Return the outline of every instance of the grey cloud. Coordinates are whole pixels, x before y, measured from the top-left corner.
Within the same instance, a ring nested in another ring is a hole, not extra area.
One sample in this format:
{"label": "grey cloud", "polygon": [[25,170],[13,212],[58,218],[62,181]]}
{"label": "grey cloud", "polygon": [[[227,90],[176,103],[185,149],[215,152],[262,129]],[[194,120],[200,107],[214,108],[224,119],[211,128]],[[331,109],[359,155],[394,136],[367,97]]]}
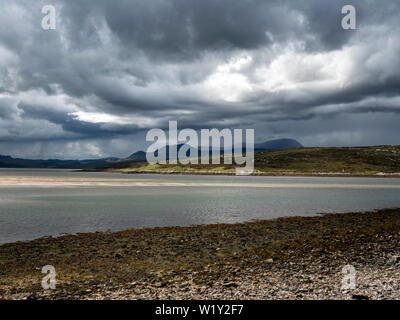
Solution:
{"label": "grey cloud", "polygon": [[63,112],[51,107],[53,106],[36,105],[21,103],[17,107],[23,111],[22,118],[46,120],[54,124],[59,125],[67,132],[78,134],[77,138],[88,138],[92,137],[101,138],[112,138],[115,136],[133,134],[141,130],[139,128],[136,124],[128,125],[124,125],[101,123],[94,123],[78,120],[74,116],[73,114]]}
{"label": "grey cloud", "polygon": [[[35,144],[25,152],[50,155],[57,142],[71,145],[71,155],[88,154],[84,146],[91,146],[96,154],[121,155],[129,144],[133,151],[141,145],[146,129],[156,126],[166,128],[169,120],[178,120],[179,126],[197,129],[212,127],[255,127],[259,139],[278,135],[302,139],[309,144],[360,143],[371,141],[393,142],[394,126],[384,126],[384,120],[399,120],[400,70],[400,5],[398,1],[359,0],[351,2],[357,7],[358,29],[344,31],[341,27],[341,7],[349,1],[291,0],[255,0],[233,1],[229,0],[113,1],[100,0],[76,1],[55,0],[54,4],[58,10],[57,31],[43,31],[40,27],[41,9],[48,1],[6,0],[0,15],[0,137],[2,148],[18,151],[15,142]],[[327,72],[324,68],[331,57],[317,58],[324,54],[345,52],[353,48],[345,57],[339,56],[339,65],[346,64],[344,85],[319,85],[336,77],[335,70]],[[72,115],[74,111],[101,113],[133,119],[131,124],[83,121]],[[261,68],[276,65],[287,50],[305,57],[299,65],[290,61],[265,76]],[[213,76],[224,73],[227,67],[235,77],[228,81],[222,76],[213,82]],[[381,119],[374,130],[375,140],[367,131],[372,119]],[[233,63],[242,55],[250,57],[250,61],[239,68]],[[356,120],[358,116],[362,125],[353,126],[347,121],[337,122],[347,117]],[[273,78],[278,89],[268,88],[268,77]],[[227,96],[238,93],[238,99],[227,99],[221,94],[225,89]],[[58,103],[42,103],[46,98]],[[241,79],[245,79],[243,86],[239,86]],[[118,141],[116,148],[110,141]]]}

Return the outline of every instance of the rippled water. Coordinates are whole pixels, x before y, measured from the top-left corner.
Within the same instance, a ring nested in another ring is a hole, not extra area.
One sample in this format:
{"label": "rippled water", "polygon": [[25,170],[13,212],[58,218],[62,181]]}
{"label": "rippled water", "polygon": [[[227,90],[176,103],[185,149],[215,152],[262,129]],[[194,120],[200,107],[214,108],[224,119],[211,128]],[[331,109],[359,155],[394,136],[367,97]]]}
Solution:
{"label": "rippled water", "polygon": [[324,212],[335,212],[358,211],[390,207],[400,207],[400,179],[375,178],[265,177],[202,176],[156,175],[130,175],[103,173],[89,173],[60,170],[0,169],[0,243],[32,239],[47,235],[106,230],[120,230],[129,228],[218,223],[230,223],[260,219],[267,219],[285,216],[306,216]]}

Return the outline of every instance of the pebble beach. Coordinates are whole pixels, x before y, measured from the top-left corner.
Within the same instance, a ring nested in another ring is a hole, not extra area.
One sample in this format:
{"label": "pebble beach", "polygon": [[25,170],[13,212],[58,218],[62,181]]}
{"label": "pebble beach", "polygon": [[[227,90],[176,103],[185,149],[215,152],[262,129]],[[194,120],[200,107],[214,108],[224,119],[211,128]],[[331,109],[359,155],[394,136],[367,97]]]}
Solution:
{"label": "pebble beach", "polygon": [[[223,224],[182,227],[169,227],[127,230],[118,232],[100,232],[40,238],[35,240],[4,244],[0,246],[0,299],[7,299],[400,299],[400,209],[383,209],[370,212],[327,214],[310,217],[294,217],[234,224]],[[56,288],[47,290],[42,289],[42,268],[46,265],[53,265],[56,271]],[[343,288],[344,267],[349,265],[355,270],[355,288]]]}

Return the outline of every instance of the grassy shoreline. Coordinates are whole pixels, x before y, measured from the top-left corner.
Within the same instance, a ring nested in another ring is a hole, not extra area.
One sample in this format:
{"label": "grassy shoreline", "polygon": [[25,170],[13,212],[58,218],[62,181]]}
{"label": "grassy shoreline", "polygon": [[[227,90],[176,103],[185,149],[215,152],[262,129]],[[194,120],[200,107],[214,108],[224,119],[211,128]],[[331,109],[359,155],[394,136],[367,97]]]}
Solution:
{"label": "grassy shoreline", "polygon": [[[304,177],[354,177],[377,178],[400,178],[400,173],[383,173],[381,172],[372,174],[370,173],[365,174],[361,173],[350,173],[328,172],[317,172],[313,173],[309,172],[254,172],[249,176],[284,176],[297,177],[295,176]],[[235,172],[225,171],[205,171],[200,170],[196,171],[186,170],[179,171],[163,170],[159,171],[155,170],[113,170],[109,172],[117,172],[127,174],[153,174],[170,175],[168,174],[177,175],[219,175],[236,176]]]}
{"label": "grassy shoreline", "polygon": [[[55,238],[50,237],[29,241],[4,244],[0,246],[0,298],[5,299],[157,299],[224,298],[287,299],[323,299],[350,298],[355,294],[380,299],[399,298],[400,226],[400,209],[385,209],[371,212],[361,213],[326,214],[314,217],[294,217],[234,224],[226,224],[136,229],[110,233],[102,232],[66,235]],[[364,276],[360,278],[360,287],[350,292],[341,292],[341,267],[350,263]],[[57,289],[45,291],[41,288],[41,267],[45,265],[54,265],[57,272]]]}
{"label": "grassy shoreline", "polygon": [[[400,146],[377,146],[373,147],[351,147],[301,148],[270,151],[258,151],[254,153],[254,176],[319,176],[328,177],[332,176],[345,177],[400,177]],[[235,175],[235,170],[238,166],[234,164],[224,164],[224,159],[222,155],[218,164],[200,164],[190,164],[186,165],[176,164],[151,164],[126,160],[120,163],[111,164],[107,167],[98,168],[91,171],[105,171],[129,173],[183,174]]]}

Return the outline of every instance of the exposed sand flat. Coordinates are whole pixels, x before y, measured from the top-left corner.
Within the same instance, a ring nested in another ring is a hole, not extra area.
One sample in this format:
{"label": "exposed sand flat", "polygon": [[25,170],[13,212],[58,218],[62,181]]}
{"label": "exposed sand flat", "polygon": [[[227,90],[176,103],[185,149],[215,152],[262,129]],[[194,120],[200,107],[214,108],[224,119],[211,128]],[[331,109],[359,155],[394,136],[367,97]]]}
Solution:
{"label": "exposed sand flat", "polygon": [[102,187],[100,186],[109,187],[244,187],[267,188],[327,188],[374,189],[400,189],[400,185],[386,184],[368,184],[316,183],[247,183],[233,182],[229,183],[211,182],[163,182],[119,179],[115,179],[87,178],[87,179],[63,177],[58,178],[38,177],[10,177],[0,179],[0,187]]}
{"label": "exposed sand flat", "polygon": [[107,179],[87,178],[87,179],[63,177],[58,178],[38,177],[11,177],[2,178],[0,182],[0,187],[102,187],[100,186],[109,187],[244,187],[267,188],[327,188],[374,189],[400,189],[400,185],[386,184],[364,184],[318,183],[242,183],[236,182],[226,183],[214,182],[216,183],[204,182],[162,182],[119,179]]}

